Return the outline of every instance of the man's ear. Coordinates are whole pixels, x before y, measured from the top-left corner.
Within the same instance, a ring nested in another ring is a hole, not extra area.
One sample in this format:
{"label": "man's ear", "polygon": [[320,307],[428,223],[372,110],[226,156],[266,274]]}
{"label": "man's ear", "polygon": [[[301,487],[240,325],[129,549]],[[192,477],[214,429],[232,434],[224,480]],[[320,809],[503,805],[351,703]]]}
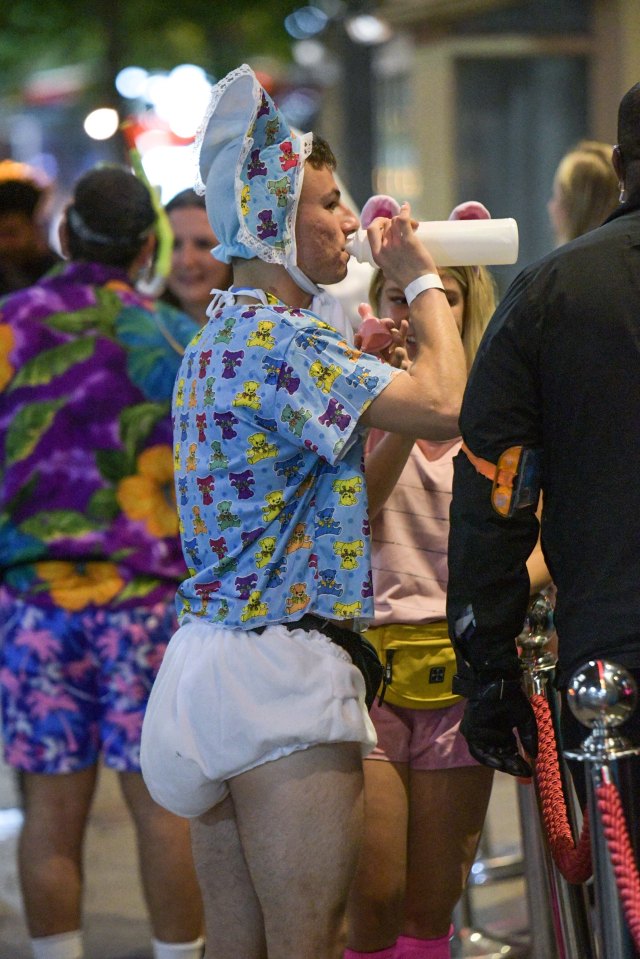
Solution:
{"label": "man's ear", "polygon": [[142,245],[139,252],[132,263],[132,269],[136,276],[138,272],[147,268],[152,264],[157,242],[155,231],[147,236]]}
{"label": "man's ear", "polygon": [[612,153],[612,163],[617,176],[620,181],[624,180],[623,161],[619,145],[614,145]]}
{"label": "man's ear", "polygon": [[152,259],[155,255],[157,244],[157,237],[154,230],[145,240],[140,254],[146,259]]}
{"label": "man's ear", "polygon": [[58,229],[58,235],[61,251],[65,259],[69,259],[69,248],[68,229],[66,215],[66,211],[60,222]]}

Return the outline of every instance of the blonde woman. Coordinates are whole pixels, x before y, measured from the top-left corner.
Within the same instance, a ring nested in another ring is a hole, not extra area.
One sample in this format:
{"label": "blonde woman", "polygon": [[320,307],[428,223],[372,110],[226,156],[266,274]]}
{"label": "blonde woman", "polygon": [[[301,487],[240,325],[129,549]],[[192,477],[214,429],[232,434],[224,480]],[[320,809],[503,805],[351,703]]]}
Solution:
{"label": "blonde woman", "polygon": [[[451,915],[473,861],[490,796],[493,772],[473,761],[458,729],[463,703],[450,692],[455,659],[447,634],[445,615],[448,519],[454,460],[461,440],[435,443],[372,430],[367,445],[366,472],[372,535],[372,565],[376,623],[366,634],[377,648],[389,681],[382,705],[374,704],[371,713],[379,744],[365,762],[365,835],[360,864],[349,898],[347,957],[449,957]],[[461,267],[439,272],[470,364],[495,304],[493,283],[485,268]],[[379,271],[374,276],[369,295],[375,314],[390,318],[401,333],[407,325],[408,308],[403,291]],[[406,671],[405,656],[416,689],[398,689],[398,678]],[[409,331],[405,342],[409,362],[415,348]],[[423,702],[410,698],[425,692]],[[430,674],[439,681],[430,685]]]}
{"label": "blonde woman", "polygon": [[[372,579],[375,607],[373,626],[365,634],[377,649],[385,670],[385,683],[371,711],[379,745],[365,760],[365,829],[363,849],[349,901],[346,959],[449,959],[452,912],[461,895],[477,849],[491,791],[493,771],[472,759],[459,727],[465,701],[451,693],[456,658],[448,637],[445,613],[447,582],[447,547],[454,458],[462,445],[459,438],[443,442],[429,442],[373,429],[366,445],[366,474],[372,537]],[[494,310],[496,294],[493,279],[485,267],[461,266],[438,271],[462,340],[468,369],[472,364],[486,326]],[[370,287],[370,304],[375,315],[390,319],[405,350],[387,348],[396,363],[411,363],[415,350],[404,291],[378,269]],[[543,562],[537,554],[531,561],[532,588],[539,588],[549,577]]]}
{"label": "blonde woman", "polygon": [[582,140],[561,159],[554,176],[552,195],[548,203],[548,212],[554,234],[555,245],[559,246],[601,225],[619,204],[620,185],[612,162],[613,145],[598,141]]}

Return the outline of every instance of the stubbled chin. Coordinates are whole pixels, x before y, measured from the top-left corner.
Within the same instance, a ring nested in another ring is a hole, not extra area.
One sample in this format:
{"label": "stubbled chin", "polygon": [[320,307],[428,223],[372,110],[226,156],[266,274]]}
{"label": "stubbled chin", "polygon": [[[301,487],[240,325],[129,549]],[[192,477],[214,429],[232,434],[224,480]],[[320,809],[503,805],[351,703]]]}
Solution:
{"label": "stubbled chin", "polygon": [[337,279],[332,282],[338,282],[345,278],[347,274],[348,270],[347,268],[348,264],[348,258],[347,261],[339,264],[337,272],[339,274]]}

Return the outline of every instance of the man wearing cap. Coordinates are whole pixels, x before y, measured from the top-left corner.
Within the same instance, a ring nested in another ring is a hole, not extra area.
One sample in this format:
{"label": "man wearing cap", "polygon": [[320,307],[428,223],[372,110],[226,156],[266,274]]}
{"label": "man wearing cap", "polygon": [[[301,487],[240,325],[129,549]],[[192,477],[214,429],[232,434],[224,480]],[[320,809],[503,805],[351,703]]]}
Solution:
{"label": "man wearing cap", "polygon": [[140,732],[147,699],[167,642],[175,628],[174,592],[184,575],[173,489],[170,397],[181,354],[198,327],[187,315],[139,295],[134,284],[154,256],[156,216],[149,191],[127,168],[106,166],[91,169],[79,179],[60,226],[61,244],[68,260],[59,271],[4,299],[0,309],[0,677],[4,753],[7,763],[22,774],[25,816],[18,852],[21,886],[34,959],[83,959],[83,842],[102,763],[115,771],[135,827],[143,888],[150,915],[154,959],[201,959],[201,901],[192,860],[187,824],[151,800],[140,773]]}
{"label": "man wearing cap", "polygon": [[187,348],[174,390],[174,463],[183,549],[190,570],[176,597],[181,626],[172,639],[151,696],[141,738],[143,775],[155,800],[191,820],[196,865],[205,902],[208,947],[216,957],[256,959],[338,959],[341,916],[359,850],[362,810],[362,756],[372,749],[376,738],[366,710],[381,676],[355,627],[373,614],[363,453],[363,436],[369,425],[438,440],[454,436],[466,372],[461,342],[431,256],[414,236],[407,204],[394,219],[373,221],[368,235],[379,264],[407,291],[418,356],[407,373],[352,348],[332,324],[332,304],[321,286],[343,279],[347,268],[346,241],[359,222],[342,201],[334,178],[335,158],[321,137],[294,134],[246,64],[216,85],[198,138],[200,182],[218,244],[213,253],[233,266],[234,285],[213,297],[209,322]]}

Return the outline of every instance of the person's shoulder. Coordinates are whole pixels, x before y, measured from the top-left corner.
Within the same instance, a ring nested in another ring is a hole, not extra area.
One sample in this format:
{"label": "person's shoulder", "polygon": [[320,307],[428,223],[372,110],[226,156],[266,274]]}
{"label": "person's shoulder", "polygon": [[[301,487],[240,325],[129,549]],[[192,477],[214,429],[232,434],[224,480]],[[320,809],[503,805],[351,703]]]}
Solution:
{"label": "person's shoulder", "polygon": [[179,309],[161,300],[157,300],[153,303],[152,312],[155,320],[161,331],[168,330],[171,334],[182,346],[186,346],[201,329],[194,319]]}
{"label": "person's shoulder", "polygon": [[600,226],[566,243],[525,267],[517,279],[520,285],[536,296],[544,296],[547,290],[557,287],[562,288],[565,283],[573,284],[576,278],[580,278],[581,282],[589,286],[589,279],[594,275],[594,271],[608,271],[608,264],[615,252],[629,241],[629,235],[637,231],[637,239],[632,239],[636,244],[640,239],[640,210],[631,213],[611,217]]}
{"label": "person's shoulder", "polygon": [[259,308],[265,315],[268,313],[272,314],[272,318],[279,320],[282,325],[290,327],[294,329],[302,329],[310,327],[318,328],[325,327],[329,329],[328,325],[323,322],[318,315],[307,308],[296,307],[281,303],[263,305]]}
{"label": "person's shoulder", "polygon": [[25,295],[32,288],[25,288],[20,290],[6,291],[0,290],[0,309],[2,313],[3,321],[6,322],[8,317],[19,309],[20,305],[28,301],[29,297]]}
{"label": "person's shoulder", "polygon": [[48,293],[50,282],[49,277],[44,277],[36,282],[22,288],[2,293],[0,291],[0,306],[1,322],[8,323],[15,319],[19,319],[29,313],[37,304],[39,313],[46,313],[49,299]]}
{"label": "person's shoulder", "polygon": [[245,307],[240,314],[240,319],[250,319],[257,330],[263,332],[267,331],[282,344],[294,341],[298,344],[315,344],[345,341],[345,336],[310,310],[278,303]]}
{"label": "person's shoulder", "polygon": [[331,324],[310,309],[296,309],[288,310],[287,319],[288,324],[297,336],[312,337],[314,341],[324,340],[328,343],[333,343],[350,346],[350,341],[344,331]]}
{"label": "person's shoulder", "polygon": [[524,266],[511,282],[496,309],[495,315],[501,317],[527,302],[539,303],[549,285],[556,284],[566,270],[572,270],[581,254],[581,246],[580,241],[586,238],[582,237],[553,250]]}

